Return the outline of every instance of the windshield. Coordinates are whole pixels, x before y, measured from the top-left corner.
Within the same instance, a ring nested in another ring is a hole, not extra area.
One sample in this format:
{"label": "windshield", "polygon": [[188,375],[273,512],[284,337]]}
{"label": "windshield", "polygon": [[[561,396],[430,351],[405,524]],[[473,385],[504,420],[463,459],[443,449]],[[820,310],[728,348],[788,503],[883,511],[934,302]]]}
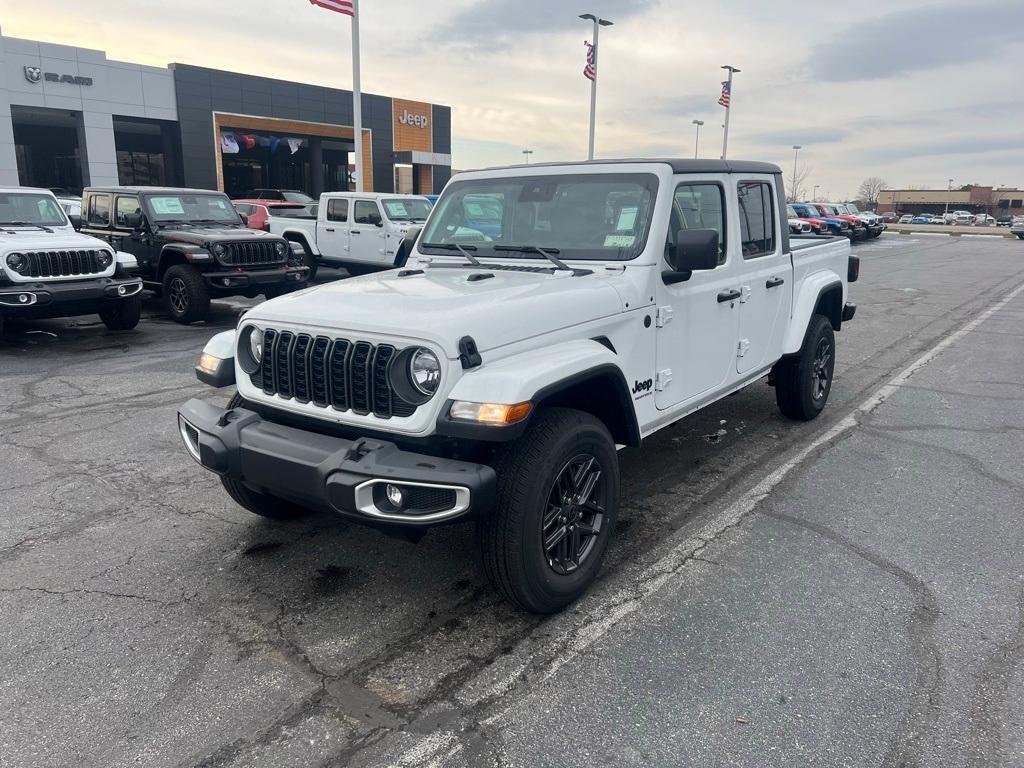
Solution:
{"label": "windshield", "polygon": [[793,205],[792,207],[797,213],[799,217],[808,218],[814,218],[819,217],[819,213],[810,207],[805,205]]}
{"label": "windshield", "polygon": [[793,218],[799,218],[800,216],[792,205],[787,205],[787,213],[788,217]]}
{"label": "windshield", "polygon": [[849,203],[844,205],[846,209],[851,215],[855,215],[861,212],[857,208],[854,204]]}
{"label": "windshield", "polygon": [[298,191],[282,190],[282,196],[285,201],[290,202],[306,204],[314,202],[313,198],[306,194]]}
{"label": "windshield", "polygon": [[0,193],[0,224],[11,225],[19,223],[43,226],[62,226],[68,223],[61,207],[51,195],[44,193],[20,193]]}
{"label": "windshield", "polygon": [[447,186],[420,240],[420,248],[429,252],[431,244],[475,245],[475,256],[516,256],[537,258],[536,253],[509,251],[510,248],[540,248],[560,254],[561,259],[626,260],[637,257],[645,245],[658,184],[657,177],[651,174],[629,174],[623,173],[517,177],[457,181]]}
{"label": "windshield", "polygon": [[148,214],[155,223],[170,222],[195,222],[240,225],[241,221],[227,196],[222,194],[182,193],[164,193],[145,197]]}
{"label": "windshield", "polygon": [[425,221],[432,207],[428,200],[417,198],[384,198],[382,202],[387,218],[393,221],[408,221],[421,222]]}

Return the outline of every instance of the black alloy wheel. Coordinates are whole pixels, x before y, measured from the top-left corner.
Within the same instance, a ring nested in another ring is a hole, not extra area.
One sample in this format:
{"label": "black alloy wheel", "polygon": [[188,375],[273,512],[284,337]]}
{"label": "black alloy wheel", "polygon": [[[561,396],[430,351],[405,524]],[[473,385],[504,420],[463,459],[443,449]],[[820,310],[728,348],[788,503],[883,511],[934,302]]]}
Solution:
{"label": "black alloy wheel", "polygon": [[549,494],[547,510],[542,520],[542,540],[548,565],[556,573],[563,575],[573,572],[581,566],[593,552],[605,517],[604,497],[606,490],[601,482],[603,471],[597,457],[582,452],[569,460],[558,473]]}
{"label": "black alloy wheel", "polygon": [[189,303],[188,291],[183,279],[179,277],[174,277],[168,283],[168,302],[176,313],[183,314],[187,311]]}
{"label": "black alloy wheel", "polygon": [[832,351],[832,346],[828,337],[822,335],[818,340],[812,367],[812,396],[816,402],[826,396],[831,384],[834,362]]}

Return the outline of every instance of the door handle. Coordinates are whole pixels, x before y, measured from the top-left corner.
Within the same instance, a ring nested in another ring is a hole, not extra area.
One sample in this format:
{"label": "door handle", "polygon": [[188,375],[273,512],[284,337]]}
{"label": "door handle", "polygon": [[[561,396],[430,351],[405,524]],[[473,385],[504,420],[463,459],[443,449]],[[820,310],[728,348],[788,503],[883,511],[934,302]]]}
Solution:
{"label": "door handle", "polygon": [[355,235],[357,235],[361,233],[361,231],[359,230],[354,229],[352,230],[351,230],[350,234]]}
{"label": "door handle", "polygon": [[784,282],[784,278],[774,277],[766,281],[765,285],[766,289],[769,289],[783,285],[785,281]]}
{"label": "door handle", "polygon": [[739,299],[741,296],[741,291],[737,289],[732,289],[732,290],[720,292],[717,296],[717,301],[720,303],[730,302]]}
{"label": "door handle", "polygon": [[334,232],[335,230],[335,228],[329,227],[325,227],[325,231],[328,232]]}

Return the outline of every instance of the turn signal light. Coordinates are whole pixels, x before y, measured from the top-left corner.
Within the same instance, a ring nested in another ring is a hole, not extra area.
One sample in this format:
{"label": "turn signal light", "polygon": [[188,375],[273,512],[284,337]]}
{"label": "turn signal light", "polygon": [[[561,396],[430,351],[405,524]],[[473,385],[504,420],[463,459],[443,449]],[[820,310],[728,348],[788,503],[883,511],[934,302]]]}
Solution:
{"label": "turn signal light", "polygon": [[211,374],[211,375],[216,373],[219,365],[222,361],[220,359],[209,353],[203,352],[199,358],[198,367],[205,372]]}
{"label": "turn signal light", "polygon": [[521,421],[528,416],[532,408],[532,403],[528,401],[515,404],[479,403],[464,401],[455,401],[451,407],[449,416],[453,419],[497,426],[508,425]]}

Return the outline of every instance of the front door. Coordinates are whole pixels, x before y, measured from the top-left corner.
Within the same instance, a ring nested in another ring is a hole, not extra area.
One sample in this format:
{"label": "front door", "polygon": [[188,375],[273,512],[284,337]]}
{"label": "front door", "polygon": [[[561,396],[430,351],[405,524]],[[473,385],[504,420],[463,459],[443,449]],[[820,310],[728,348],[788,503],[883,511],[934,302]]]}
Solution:
{"label": "front door", "polygon": [[328,198],[326,202],[326,210],[323,217],[317,220],[317,245],[322,258],[329,260],[347,260],[349,256],[350,243],[349,220],[350,201],[346,198]]}
{"label": "front door", "polygon": [[[739,307],[738,249],[732,247],[725,202],[730,180],[726,174],[695,182],[688,177],[674,191],[669,238],[674,243],[676,231],[688,229],[715,229],[719,234],[719,263],[715,269],[694,271],[689,279],[678,283],[659,286],[657,316],[657,360],[654,386],[656,407],[662,410],[697,402],[705,395],[721,388],[735,378],[734,361],[739,323]],[[660,269],[670,269],[666,262]]]}
{"label": "front door", "polygon": [[383,264],[385,260],[386,235],[381,212],[376,201],[372,200],[355,200],[350,230],[351,236],[350,257],[352,261],[379,264]]}
{"label": "front door", "polygon": [[772,362],[781,355],[783,339],[792,302],[792,271],[790,254],[783,251],[780,234],[782,223],[779,219],[779,209],[771,181],[766,178],[762,180],[746,180],[738,182],[736,193],[740,235],[741,267],[740,331],[737,346],[736,369],[739,374],[754,371]]}
{"label": "front door", "polygon": [[138,196],[118,195],[114,199],[113,216],[113,231],[117,237],[115,245],[118,249],[133,254],[140,265],[152,263],[158,254],[158,249],[150,243],[150,239],[140,228],[143,214]]}

